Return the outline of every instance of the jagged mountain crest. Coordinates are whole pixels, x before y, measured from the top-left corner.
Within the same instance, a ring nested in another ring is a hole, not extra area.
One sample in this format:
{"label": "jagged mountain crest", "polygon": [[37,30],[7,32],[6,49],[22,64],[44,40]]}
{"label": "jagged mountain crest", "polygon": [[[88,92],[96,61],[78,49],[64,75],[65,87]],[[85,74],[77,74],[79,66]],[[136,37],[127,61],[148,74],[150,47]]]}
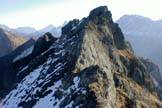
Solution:
{"label": "jagged mountain crest", "polygon": [[[15,87],[10,92],[2,101],[2,107],[11,107],[15,108],[19,107],[28,108],[39,108],[41,107],[58,108],[120,108],[125,107],[123,108],[135,107],[140,108],[149,106],[151,107],[160,108],[162,105],[158,99],[159,98],[151,93],[152,89],[153,91],[154,84],[147,71],[145,65],[141,61],[132,51],[131,47],[127,44],[121,31],[117,24],[112,21],[111,15],[106,6],[101,6],[91,11],[89,16],[86,18],[84,18],[80,21],[76,19],[71,21],[62,28],[62,33],[61,37],[50,43],[49,47],[42,52],[40,52],[37,56],[32,58],[26,65],[20,66],[15,66],[16,70],[16,75],[19,80]],[[23,61],[23,58],[18,61],[20,62]],[[141,92],[145,92],[145,94],[140,94]],[[33,53],[35,52],[33,49]],[[15,64],[16,62],[12,63]],[[25,75],[22,77],[20,76]]]}

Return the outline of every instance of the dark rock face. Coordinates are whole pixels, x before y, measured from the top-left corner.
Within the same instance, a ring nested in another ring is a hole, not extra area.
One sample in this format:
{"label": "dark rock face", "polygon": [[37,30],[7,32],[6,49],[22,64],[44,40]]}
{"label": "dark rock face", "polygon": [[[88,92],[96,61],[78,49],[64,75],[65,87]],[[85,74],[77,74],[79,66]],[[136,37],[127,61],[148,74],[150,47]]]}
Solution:
{"label": "dark rock face", "polygon": [[47,50],[54,42],[55,40],[56,42],[57,38],[54,38],[51,33],[46,33],[45,35],[39,38],[35,44],[33,51],[33,56],[36,56]]}
{"label": "dark rock face", "polygon": [[11,83],[13,83],[13,79],[15,78],[14,75],[13,69],[14,70],[12,66],[13,62],[13,59],[17,56],[19,55],[25,50],[32,46],[35,42],[35,41],[31,39],[31,40],[28,41],[19,47],[9,54],[3,57],[0,57],[0,71],[1,69],[0,74],[1,72],[0,80],[1,78],[0,85],[1,85],[0,88],[2,90],[4,90],[10,87]]}
{"label": "dark rock face", "polygon": [[[152,88],[155,86],[145,65],[139,58],[135,56],[130,45],[127,44],[121,31],[117,24],[112,21],[111,14],[105,6],[101,6],[91,11],[89,17],[84,18],[80,21],[76,20],[71,21],[62,28],[62,36],[58,39],[53,38],[48,41],[50,37],[47,33],[35,43],[32,53],[15,61],[14,65],[17,70],[17,82],[18,82],[6,97],[2,99],[2,107],[25,108],[38,108],[42,107],[55,108],[134,108],[145,108],[149,107],[154,108],[161,108],[162,104],[152,92],[157,92]],[[47,48],[46,45],[50,45]]]}
{"label": "dark rock face", "polygon": [[80,20],[75,19],[74,20],[69,22],[68,25],[64,26],[62,29],[62,35],[69,34],[71,33],[71,28],[72,28],[78,25],[79,21]]}

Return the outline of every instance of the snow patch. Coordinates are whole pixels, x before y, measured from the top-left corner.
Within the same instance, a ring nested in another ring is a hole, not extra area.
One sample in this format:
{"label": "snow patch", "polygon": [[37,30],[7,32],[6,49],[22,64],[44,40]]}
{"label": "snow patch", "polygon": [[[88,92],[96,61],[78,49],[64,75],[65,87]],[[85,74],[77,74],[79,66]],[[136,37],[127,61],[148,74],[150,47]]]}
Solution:
{"label": "snow patch", "polygon": [[[49,94],[43,98],[39,100],[33,108],[53,108],[53,107],[56,108],[59,108],[59,100],[57,100],[53,97],[53,93],[57,90],[58,90],[58,88],[62,85],[62,81],[60,80],[56,82],[55,82],[53,86],[48,88],[47,92],[48,90],[52,90],[52,93]],[[54,102],[58,102],[57,103],[55,106],[55,107],[54,106],[54,104],[53,106]]]}
{"label": "snow patch", "polygon": [[36,87],[33,85],[32,85],[37,78],[39,77],[40,73],[43,68],[43,66],[40,66],[40,67],[36,69],[32,72],[19,83],[16,89],[12,90],[6,97],[3,101],[2,100],[3,106],[2,104],[3,108],[18,108],[18,104],[16,103],[19,103],[23,101],[28,101],[24,98],[26,97],[26,93],[27,95],[29,91],[30,94],[30,90],[33,90],[31,89]]}

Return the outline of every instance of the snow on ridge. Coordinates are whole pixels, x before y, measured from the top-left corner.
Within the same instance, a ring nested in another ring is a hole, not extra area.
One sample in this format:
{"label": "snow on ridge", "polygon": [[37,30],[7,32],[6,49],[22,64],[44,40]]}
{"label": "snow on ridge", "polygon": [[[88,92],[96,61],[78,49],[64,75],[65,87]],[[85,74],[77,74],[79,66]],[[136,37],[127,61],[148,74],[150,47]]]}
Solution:
{"label": "snow on ridge", "polygon": [[[56,82],[55,82],[53,86],[48,88],[47,92],[49,90],[53,90],[51,91],[53,92],[43,98],[39,100],[33,108],[43,108],[47,107],[48,108],[52,108],[53,106],[53,102],[54,102],[58,101],[54,99],[53,94],[56,90],[57,92],[57,90],[62,84],[61,80],[60,80]],[[54,108],[58,108],[60,107],[56,107]]]}
{"label": "snow on ridge", "polygon": [[25,95],[26,95],[28,91],[29,93],[31,89],[35,87],[34,84],[36,80],[39,76],[42,69],[43,69],[43,65],[42,65],[40,66],[32,72],[21,81],[16,88],[17,89],[12,90],[6,97],[3,101],[2,100],[3,106],[2,104],[3,108],[18,108],[17,103],[20,103],[22,101],[27,101],[23,99],[25,99]]}
{"label": "snow on ridge", "polygon": [[[37,85],[45,81],[46,82],[48,78],[53,73],[57,72],[62,68],[63,70],[63,68],[66,63],[67,62],[63,63],[59,62],[60,63],[55,64],[55,68],[52,73],[51,73],[47,74],[47,71],[50,67],[51,63],[56,63],[59,58],[60,57],[56,58],[53,58],[49,57],[47,61],[45,63],[41,65],[36,69],[28,75],[17,85],[16,89],[14,89],[8,94],[4,100],[2,100],[2,104],[3,108],[21,108],[17,105],[20,103],[24,101],[27,102],[25,101],[30,101],[31,98],[30,97],[26,97],[29,96],[26,94],[31,93],[31,95],[32,95],[41,89],[40,87],[37,87]],[[63,50],[61,50],[56,54],[61,54],[63,57]],[[19,73],[28,68],[28,66],[27,66],[23,68]],[[55,83],[57,84],[53,87],[58,87],[58,83]],[[46,75],[42,78],[44,79],[40,78],[43,76],[42,75]]]}
{"label": "snow on ridge", "polygon": [[[62,89],[62,82],[63,81],[59,80],[56,82],[55,82],[53,86],[48,88],[48,90],[52,90],[52,92],[43,98],[39,100],[33,108],[38,108],[42,107],[45,108],[43,107],[54,108],[52,107],[56,108],[60,108],[61,103],[65,100],[68,95],[71,94],[71,91],[75,90],[75,92],[83,91],[81,93],[85,94],[87,92],[85,91],[80,88],[79,89],[80,78],[76,76],[76,77],[73,78],[73,84],[67,89],[66,90]],[[57,90],[61,90],[59,91],[63,92],[64,95],[60,98],[62,99],[59,99],[56,97],[54,95]],[[71,108],[73,106],[74,102],[75,101],[70,101],[70,103],[63,107],[67,108]]]}
{"label": "snow on ridge", "polygon": [[[18,107],[18,103],[19,103],[23,101],[27,101],[31,99],[32,98],[27,98],[27,95],[25,94],[32,93],[32,94],[37,92],[35,91],[39,89],[40,88],[36,86],[41,83],[46,79],[42,79],[40,78],[42,74],[46,74],[47,71],[50,67],[50,62],[51,64],[53,59],[51,58],[52,57],[48,58],[47,62],[46,62],[38,67],[37,69],[33,70],[33,72],[32,72],[28,75],[18,84],[16,88],[11,91],[2,101],[2,103],[4,105],[0,105],[4,107],[2,108],[20,108]],[[22,69],[19,73],[28,68],[28,65]]]}

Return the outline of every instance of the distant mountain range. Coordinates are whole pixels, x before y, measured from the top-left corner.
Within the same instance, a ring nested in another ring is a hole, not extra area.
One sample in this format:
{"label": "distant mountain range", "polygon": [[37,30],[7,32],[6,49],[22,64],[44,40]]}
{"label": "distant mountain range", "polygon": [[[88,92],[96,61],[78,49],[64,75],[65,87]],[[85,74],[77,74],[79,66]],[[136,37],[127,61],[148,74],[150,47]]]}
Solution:
{"label": "distant mountain range", "polygon": [[43,35],[47,32],[49,32],[55,37],[59,37],[61,34],[61,27],[63,26],[56,27],[52,25],[48,25],[48,26],[40,30],[33,32],[32,31],[29,35],[28,33],[28,36],[33,36],[31,37],[37,38]]}
{"label": "distant mountain range", "polygon": [[37,38],[41,36],[47,32],[49,32],[53,34],[51,35],[58,37],[56,36],[60,36],[61,32],[61,27],[63,26],[60,26],[56,27],[51,24],[52,25],[49,25],[46,27],[40,30],[36,30],[35,28],[31,27],[20,27],[13,29],[14,28],[10,28],[4,25],[0,25],[0,28],[6,31],[10,32],[14,34],[23,36],[29,38],[33,37],[36,38],[37,36]]}
{"label": "distant mountain range", "polygon": [[41,36],[45,34],[46,32],[50,32],[54,37],[59,37],[61,33],[61,26],[57,27],[56,27],[52,25],[50,25],[40,30],[36,30],[35,28],[29,27],[21,27],[14,29],[8,27],[4,25],[0,25],[0,49],[1,49],[0,53],[0,57],[4,56],[4,55],[8,54],[20,45],[21,45],[25,42],[31,38],[36,39],[37,39]]}
{"label": "distant mountain range", "polygon": [[16,34],[21,34],[22,36],[26,36],[27,34],[27,36],[32,33],[36,32],[36,29],[31,27],[19,27],[15,29],[12,31],[18,33]]}
{"label": "distant mountain range", "polygon": [[162,49],[162,20],[156,21],[150,19],[142,16],[136,15],[126,15],[122,17],[121,17],[117,22],[121,28],[127,40],[129,40],[131,43],[135,52],[137,55],[142,56],[146,58],[150,58],[157,64],[158,64],[162,72],[162,69]]}

